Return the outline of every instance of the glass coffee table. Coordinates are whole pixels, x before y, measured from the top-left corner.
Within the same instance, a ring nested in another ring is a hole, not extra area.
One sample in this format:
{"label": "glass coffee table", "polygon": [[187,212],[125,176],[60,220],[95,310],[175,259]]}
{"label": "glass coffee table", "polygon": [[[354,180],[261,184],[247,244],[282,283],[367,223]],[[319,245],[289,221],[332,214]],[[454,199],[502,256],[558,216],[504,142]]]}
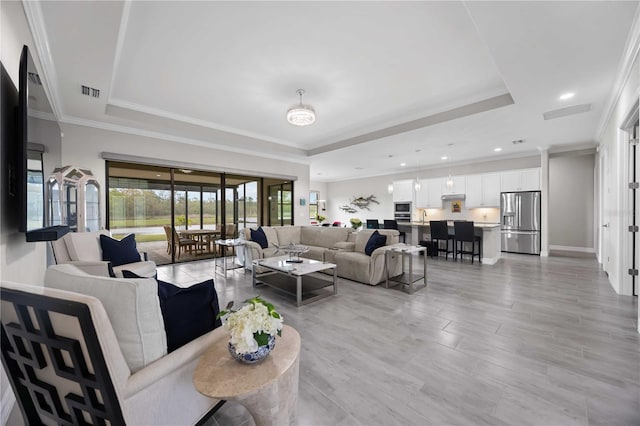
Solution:
{"label": "glass coffee table", "polygon": [[[291,262],[288,255],[252,261],[252,279],[253,287],[262,284],[296,297],[296,303],[298,307],[329,296],[337,294],[337,272],[335,264],[302,258],[295,262]],[[320,271],[329,270],[333,272],[331,280],[331,275],[321,274]],[[327,287],[333,287],[333,291],[327,291]]]}

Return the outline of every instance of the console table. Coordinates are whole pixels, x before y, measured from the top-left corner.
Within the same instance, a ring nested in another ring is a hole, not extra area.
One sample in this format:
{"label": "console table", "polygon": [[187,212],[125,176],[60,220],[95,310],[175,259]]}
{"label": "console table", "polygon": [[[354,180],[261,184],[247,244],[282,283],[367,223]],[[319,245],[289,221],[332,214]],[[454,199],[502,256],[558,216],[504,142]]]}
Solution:
{"label": "console table", "polygon": [[[284,324],[281,337],[277,337],[274,349],[264,360],[256,364],[243,364],[232,358],[228,351],[228,339],[219,339],[200,358],[193,374],[193,382],[196,389],[201,393],[212,398],[237,402],[244,406],[254,418],[256,426],[285,425],[294,423],[298,393],[299,373],[299,358],[301,343],[298,331]],[[213,332],[229,333],[222,327]]]}

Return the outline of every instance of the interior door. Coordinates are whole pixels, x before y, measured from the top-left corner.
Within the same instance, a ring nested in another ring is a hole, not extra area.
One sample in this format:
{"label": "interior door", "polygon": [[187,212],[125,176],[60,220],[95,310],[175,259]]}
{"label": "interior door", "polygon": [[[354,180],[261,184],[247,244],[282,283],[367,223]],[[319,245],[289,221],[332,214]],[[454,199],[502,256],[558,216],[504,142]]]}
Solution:
{"label": "interior door", "polygon": [[606,149],[600,150],[601,191],[602,203],[601,201],[602,210],[600,215],[601,219],[600,237],[602,252],[601,256],[602,268],[608,274],[612,267],[610,256],[611,251],[610,224],[610,213],[604,206],[613,206],[611,197],[612,197],[610,185],[611,181],[611,173],[610,168],[607,167],[607,160],[608,154]]}

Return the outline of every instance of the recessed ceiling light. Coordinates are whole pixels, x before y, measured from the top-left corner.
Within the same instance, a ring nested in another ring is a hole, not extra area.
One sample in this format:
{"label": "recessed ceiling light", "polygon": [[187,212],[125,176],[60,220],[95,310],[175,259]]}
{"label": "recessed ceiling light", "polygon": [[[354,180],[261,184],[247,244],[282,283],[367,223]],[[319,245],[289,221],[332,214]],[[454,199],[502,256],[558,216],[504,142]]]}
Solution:
{"label": "recessed ceiling light", "polygon": [[180,171],[186,174],[189,174],[193,172],[192,170],[188,169],[180,169]]}
{"label": "recessed ceiling light", "polygon": [[559,98],[561,100],[567,100],[572,98],[576,95],[574,94],[576,93],[570,92],[562,94]]}
{"label": "recessed ceiling light", "polygon": [[442,155],[441,160],[446,160],[449,158],[447,156],[443,156]]}
{"label": "recessed ceiling light", "polygon": [[502,151],[502,148],[498,147],[496,148],[494,148],[494,152],[498,152]]}
{"label": "recessed ceiling light", "polygon": [[406,162],[405,164],[404,162],[399,165],[402,167],[406,166]]}
{"label": "recessed ceiling light", "polygon": [[161,177],[161,174],[156,174],[157,177]]}

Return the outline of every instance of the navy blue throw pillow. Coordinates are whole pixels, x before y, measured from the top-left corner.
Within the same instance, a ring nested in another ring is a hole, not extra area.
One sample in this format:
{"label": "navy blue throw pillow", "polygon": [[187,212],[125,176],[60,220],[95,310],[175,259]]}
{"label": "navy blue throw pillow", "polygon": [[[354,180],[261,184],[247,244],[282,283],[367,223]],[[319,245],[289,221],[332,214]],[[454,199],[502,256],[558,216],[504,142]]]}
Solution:
{"label": "navy blue throw pillow", "polygon": [[197,338],[222,325],[221,320],[216,318],[219,312],[218,299],[213,280],[209,280],[185,288],[176,286],[170,283],[158,281],[158,293],[167,339],[167,348],[169,353]]}
{"label": "navy blue throw pillow", "polygon": [[376,249],[382,247],[386,244],[386,236],[380,234],[377,230],[372,233],[365,247],[365,255],[371,256],[372,252]]}
{"label": "navy blue throw pillow", "polygon": [[100,243],[102,251],[102,260],[110,261],[113,267],[131,263],[140,262],[141,258],[139,253],[136,248],[135,234],[129,234],[121,240],[117,240],[101,233],[100,238]]}
{"label": "navy blue throw pillow", "polygon": [[257,243],[264,249],[268,247],[268,243],[266,235],[263,230],[261,226],[256,230],[250,229],[250,234],[251,240]]}

